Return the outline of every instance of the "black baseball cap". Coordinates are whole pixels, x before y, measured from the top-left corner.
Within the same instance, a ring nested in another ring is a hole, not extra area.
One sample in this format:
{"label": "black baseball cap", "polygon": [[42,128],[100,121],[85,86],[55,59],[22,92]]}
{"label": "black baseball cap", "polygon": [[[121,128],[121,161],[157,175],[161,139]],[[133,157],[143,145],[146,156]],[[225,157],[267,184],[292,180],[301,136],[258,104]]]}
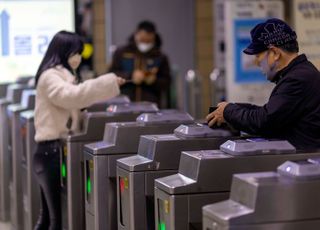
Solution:
{"label": "black baseball cap", "polygon": [[252,41],[249,45],[243,52],[249,55],[254,55],[267,50],[270,45],[278,46],[278,47],[286,44],[296,42],[297,38],[296,34],[288,24],[281,20],[276,18],[272,18],[262,23],[257,24],[250,32]]}

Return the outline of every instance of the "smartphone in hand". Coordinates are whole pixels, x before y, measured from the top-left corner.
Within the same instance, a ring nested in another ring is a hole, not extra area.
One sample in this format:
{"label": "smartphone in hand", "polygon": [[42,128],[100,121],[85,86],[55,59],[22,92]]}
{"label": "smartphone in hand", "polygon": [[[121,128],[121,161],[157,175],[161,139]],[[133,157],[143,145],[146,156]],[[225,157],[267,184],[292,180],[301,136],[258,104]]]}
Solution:
{"label": "smartphone in hand", "polygon": [[[218,107],[216,106],[210,106],[209,109],[209,114],[216,110]],[[216,123],[215,125],[211,126],[211,128],[217,128],[217,127]],[[206,123],[209,124],[209,123],[211,120]]]}
{"label": "smartphone in hand", "polygon": [[209,114],[216,110],[218,107],[216,106],[210,106],[209,109]]}

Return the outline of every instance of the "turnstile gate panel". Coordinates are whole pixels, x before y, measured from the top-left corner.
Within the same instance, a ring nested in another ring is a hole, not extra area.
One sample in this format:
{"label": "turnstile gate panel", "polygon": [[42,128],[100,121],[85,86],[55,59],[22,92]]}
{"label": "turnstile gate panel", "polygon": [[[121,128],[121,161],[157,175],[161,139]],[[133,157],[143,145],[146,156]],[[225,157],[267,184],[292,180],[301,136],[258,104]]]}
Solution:
{"label": "turnstile gate panel", "polygon": [[22,96],[23,91],[27,89],[30,89],[30,87],[26,85],[22,84],[10,84],[7,89],[6,100],[10,102],[10,104],[15,104],[20,103]]}
{"label": "turnstile gate panel", "polygon": [[274,172],[268,172],[237,174],[233,176],[230,199],[214,204],[203,207],[203,229],[208,230],[220,229],[227,230],[239,230],[243,229],[252,230],[283,229],[297,230],[303,229],[314,230],[319,229],[320,223],[320,200],[318,197],[318,192],[320,188],[320,168],[319,159],[307,159],[309,160],[287,161],[278,167],[278,173]]}
{"label": "turnstile gate panel", "polygon": [[29,111],[22,112],[20,116],[20,128],[22,136],[22,152],[21,167],[23,199],[23,216],[24,230],[32,230],[35,225],[39,215],[40,205],[40,192],[38,183],[36,181],[33,170],[32,163],[33,157],[36,150],[36,143],[34,139],[35,134],[34,119],[34,110],[27,110]]}
{"label": "turnstile gate panel", "polygon": [[6,97],[7,89],[9,84],[7,83],[1,83],[0,86],[0,98],[5,98]]}
{"label": "turnstile gate panel", "polygon": [[86,203],[86,214],[87,228],[98,229],[117,229],[117,215],[116,211],[117,207],[116,200],[117,195],[116,192],[116,160],[120,158],[132,155],[138,152],[139,139],[141,135],[167,133],[172,133],[175,128],[181,124],[186,123],[193,123],[193,118],[187,113],[174,110],[163,110],[155,114],[144,114],[137,118],[137,122],[110,123],[106,125],[104,137],[103,141],[91,144],[85,145],[85,163]]}
{"label": "turnstile gate panel", "polygon": [[83,175],[83,149],[84,145],[90,143],[101,140],[103,137],[105,124],[110,122],[133,121],[142,113],[147,112],[156,112],[158,109],[155,104],[146,102],[132,103],[122,103],[128,97],[121,97],[112,101],[114,102],[120,102],[119,106],[111,105],[108,111],[100,112],[86,113],[84,119],[82,132],[66,136],[63,140],[63,150],[61,153],[61,182],[62,194],[61,198],[63,215],[62,218],[63,229],[76,230],[80,230],[85,228],[84,194]]}
{"label": "turnstile gate panel", "polygon": [[28,88],[27,86],[19,84],[13,84],[8,86],[6,96],[6,98],[0,99],[0,119],[1,123],[0,130],[0,221],[9,221],[10,217],[10,198],[9,183],[9,179],[11,172],[11,168],[10,163],[11,152],[9,155],[9,151],[11,151],[11,143],[9,146],[9,137],[11,140],[11,134],[10,127],[8,122],[7,113],[7,107],[11,104],[15,104],[20,102],[23,90]]}
{"label": "turnstile gate panel", "polygon": [[117,104],[121,104],[130,103],[130,100],[128,96],[124,95],[119,95],[119,96],[111,98],[111,99],[104,101],[99,102],[94,104],[87,108],[87,111],[90,112],[101,112],[106,111],[107,107],[111,105]]}
{"label": "turnstile gate panel", "polygon": [[[201,210],[202,206],[220,201],[228,198],[229,194],[232,177],[233,173],[266,171],[276,167],[287,160],[303,159],[308,157],[320,155],[320,153],[304,153],[296,152],[296,150],[288,141],[252,139],[240,140],[228,141],[222,145],[219,150],[184,152],[181,157],[178,173],[173,175],[161,178],[155,181],[155,201],[156,209],[155,216],[157,229],[163,228],[172,230],[183,229],[189,230],[194,229],[202,229],[202,221]],[[161,209],[161,205],[168,207],[166,213],[165,210]],[[243,152],[239,151],[243,148]]]}
{"label": "turnstile gate panel", "polygon": [[35,103],[35,98],[36,90],[24,90],[22,94],[21,103],[17,104],[9,105],[7,109],[9,126],[11,124],[11,139],[9,135],[9,139],[9,153],[11,157],[9,163],[11,166],[11,172],[9,186],[10,192],[11,222],[12,228],[18,230],[23,229],[23,202],[22,179],[22,169],[21,167],[23,147],[23,135],[20,124],[20,116],[21,112],[32,109],[34,109]]}
{"label": "turnstile gate panel", "polygon": [[117,161],[118,216],[118,229],[123,230],[145,230],[154,228],[154,179],[170,175],[176,173],[178,169],[181,151],[186,150],[208,149],[217,148],[228,139],[232,138],[232,134],[229,130],[223,129],[210,129],[207,125],[199,124],[192,124],[188,125],[182,125],[175,129],[174,134],[141,136],[138,154],[133,156],[121,159]]}

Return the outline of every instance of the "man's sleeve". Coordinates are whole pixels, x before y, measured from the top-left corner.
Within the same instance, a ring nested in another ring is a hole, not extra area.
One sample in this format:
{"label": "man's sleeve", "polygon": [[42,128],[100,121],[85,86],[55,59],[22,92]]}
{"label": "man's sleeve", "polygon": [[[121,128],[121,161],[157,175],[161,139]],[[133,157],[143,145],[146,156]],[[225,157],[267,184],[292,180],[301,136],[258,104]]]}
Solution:
{"label": "man's sleeve", "polygon": [[265,135],[269,135],[277,131],[284,129],[292,124],[303,114],[304,109],[304,94],[307,90],[304,86],[303,82],[296,78],[290,78],[287,75],[287,79],[285,79],[272,95],[267,103],[263,106],[244,106],[241,104],[228,104],[224,111],[224,119],[235,128],[239,130],[254,134]]}

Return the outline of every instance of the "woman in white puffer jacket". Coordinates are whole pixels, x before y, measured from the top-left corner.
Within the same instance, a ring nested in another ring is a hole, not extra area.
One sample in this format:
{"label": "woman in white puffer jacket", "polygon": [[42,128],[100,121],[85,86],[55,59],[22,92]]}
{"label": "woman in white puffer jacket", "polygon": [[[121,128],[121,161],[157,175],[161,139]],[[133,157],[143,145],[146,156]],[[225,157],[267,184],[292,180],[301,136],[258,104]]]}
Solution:
{"label": "woman in white puffer jacket", "polygon": [[[37,223],[35,229],[41,229],[58,230],[62,229],[61,222],[60,191],[60,156],[61,146],[60,139],[65,133],[78,130],[80,109],[87,107],[96,102],[119,95],[119,86],[124,84],[124,80],[111,73],[99,77],[76,85],[76,70],[81,62],[81,53],[83,49],[83,43],[78,35],[74,33],[64,31],[60,31],[54,36],[42,61],[36,75],[36,89],[35,124],[37,148],[34,156],[33,163],[34,171],[41,190],[41,208],[39,218]],[[71,125],[67,125],[72,119]]]}

